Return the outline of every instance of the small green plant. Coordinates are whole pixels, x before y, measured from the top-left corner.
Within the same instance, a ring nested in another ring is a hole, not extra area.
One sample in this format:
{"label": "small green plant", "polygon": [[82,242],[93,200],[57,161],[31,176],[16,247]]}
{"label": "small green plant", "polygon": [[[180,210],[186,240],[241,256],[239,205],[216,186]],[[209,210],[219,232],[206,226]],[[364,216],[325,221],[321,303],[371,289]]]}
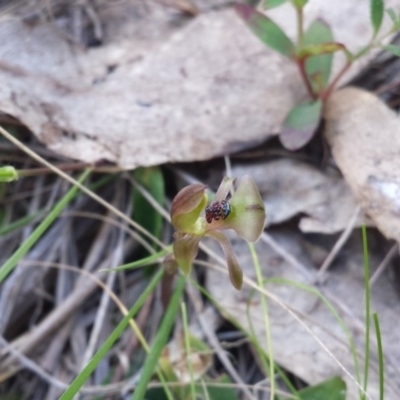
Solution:
{"label": "small green plant", "polygon": [[[206,186],[199,184],[192,184],[182,189],[174,198],[171,209],[171,222],[175,229],[173,248],[173,257],[168,260],[169,266],[175,262],[177,267],[181,268],[184,273],[189,274],[193,260],[197,256],[200,239],[205,236],[212,237],[220,243],[226,258],[231,282],[236,289],[241,289],[243,281],[243,275],[229,240],[220,230],[233,229],[241,237],[250,242],[257,241],[263,231],[266,217],[263,201],[256,185],[252,178],[248,176],[243,176],[234,195],[227,201],[227,197],[232,188],[233,178],[224,178],[211,204],[207,206]],[[205,216],[200,215],[205,210]]]}
{"label": "small green plant", "polygon": [[[340,79],[353,63],[373,48],[381,47],[400,57],[400,46],[392,45],[382,45],[383,39],[400,29],[400,15],[391,8],[385,9],[384,0],[370,0],[370,19],[373,30],[372,35],[367,43],[355,52],[350,51],[344,43],[335,42],[331,28],[327,23],[320,19],[316,19],[305,29],[303,21],[304,8],[309,0],[263,0],[265,11],[289,1],[295,7],[297,18],[297,40],[295,44],[276,23],[264,13],[247,4],[236,4],[236,10],[255,34],[269,47],[287,57],[297,65],[299,72],[306,87],[310,100],[296,105],[287,114],[280,136],[280,140],[284,147],[290,150],[297,150],[309,142],[318,128],[321,118],[323,103],[333,91]],[[333,56],[335,52],[342,52],[345,56],[346,61],[339,72],[331,78],[331,71]],[[385,11],[391,20],[392,26],[387,32],[380,34]]]}

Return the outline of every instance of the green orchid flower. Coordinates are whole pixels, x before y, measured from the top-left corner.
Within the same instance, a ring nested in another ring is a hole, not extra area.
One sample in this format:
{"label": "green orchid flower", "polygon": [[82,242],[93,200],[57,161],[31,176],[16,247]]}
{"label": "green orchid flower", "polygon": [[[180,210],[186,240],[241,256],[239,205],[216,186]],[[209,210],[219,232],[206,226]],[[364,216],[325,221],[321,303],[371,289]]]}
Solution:
{"label": "green orchid flower", "polygon": [[199,242],[203,236],[211,237],[219,242],[226,258],[230,280],[236,289],[241,289],[243,282],[243,274],[235,255],[231,243],[225,234],[221,230],[232,229],[242,238],[250,242],[256,242],[263,232],[266,216],[264,204],[256,185],[251,176],[242,176],[236,191],[229,200],[227,198],[232,190],[234,180],[230,178],[224,178],[211,204],[207,206],[208,201],[206,192],[207,186],[200,184],[192,184],[182,189],[174,198],[171,209],[171,221],[176,231],[174,235],[173,251],[175,260],[184,273],[190,274],[192,263],[198,253]]}

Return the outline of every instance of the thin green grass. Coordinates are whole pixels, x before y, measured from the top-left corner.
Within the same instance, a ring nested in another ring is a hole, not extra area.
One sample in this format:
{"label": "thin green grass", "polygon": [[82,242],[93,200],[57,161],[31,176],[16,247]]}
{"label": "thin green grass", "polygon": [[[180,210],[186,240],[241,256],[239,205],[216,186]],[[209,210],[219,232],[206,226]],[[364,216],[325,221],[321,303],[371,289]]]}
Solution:
{"label": "thin green grass", "polygon": [[183,301],[181,304],[182,321],[183,325],[184,337],[186,356],[187,363],[190,376],[190,385],[191,389],[192,399],[196,399],[196,395],[195,382],[193,370],[193,365],[191,357],[190,336],[186,307],[185,303]]}
{"label": "thin green grass", "polygon": [[[271,388],[270,395],[270,400],[273,400],[275,395],[275,373],[272,341],[268,311],[268,305],[266,297],[264,294],[261,294],[261,305],[262,307],[265,326],[265,331],[269,358],[269,376]],[[258,285],[261,287],[263,286],[263,278],[261,268],[256,250],[254,244],[250,243],[248,244],[253,261],[254,266],[256,273]]]}
{"label": "thin green grass", "polygon": [[[370,276],[369,260],[368,247],[367,234],[365,225],[362,225],[361,231],[362,231],[363,256],[364,268],[365,290],[365,324],[366,328],[365,339],[365,350],[364,379],[363,388],[365,392],[367,391],[368,383],[369,368],[370,352],[370,313],[370,286],[369,282]],[[365,393],[362,393],[361,392],[360,397],[363,400],[366,398]]]}
{"label": "thin green grass", "polygon": [[379,372],[379,382],[380,386],[379,389],[380,396],[380,400],[384,400],[384,361],[383,350],[381,334],[380,326],[378,316],[376,312],[373,315],[374,324],[376,333],[378,350]]}
{"label": "thin green grass", "polygon": [[176,315],[178,311],[185,284],[185,276],[180,275],[176,286],[162,320],[150,351],[143,366],[140,379],[136,387],[131,400],[143,400],[149,382],[156,368],[161,353],[169,337]]}
{"label": "thin green grass", "polygon": [[162,277],[164,271],[159,270],[154,276],[146,288],[139,297],[128,313],[116,327],[87,364],[70,385],[68,389],[63,393],[59,400],[70,400],[75,396],[94,370],[98,364],[123,332],[128,325],[130,320],[134,317],[144,303],[146,299],[156,286]]}
{"label": "thin green grass", "polygon": [[165,248],[165,249],[136,261],[119,266],[114,268],[106,269],[102,269],[101,271],[111,272],[114,271],[118,271],[136,268],[142,267],[148,265],[150,265],[157,261],[161,258],[172,252],[172,245]]}

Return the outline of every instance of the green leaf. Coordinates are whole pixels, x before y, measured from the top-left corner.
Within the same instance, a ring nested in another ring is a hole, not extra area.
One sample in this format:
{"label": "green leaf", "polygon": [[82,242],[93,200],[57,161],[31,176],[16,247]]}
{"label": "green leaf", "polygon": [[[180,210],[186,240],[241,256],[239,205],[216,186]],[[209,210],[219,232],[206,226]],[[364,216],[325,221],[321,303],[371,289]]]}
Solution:
{"label": "green leaf", "polygon": [[[132,188],[133,210],[133,219],[149,232],[158,238],[160,238],[163,221],[161,214],[157,211],[154,208],[135,186]],[[135,180],[145,188],[160,205],[163,205],[165,200],[164,181],[160,167],[150,167],[148,168],[138,168],[133,173]]]}
{"label": "green leaf", "polygon": [[307,57],[322,55],[336,52],[345,49],[345,47],[343,44],[335,42],[329,42],[327,43],[313,44],[306,46],[302,47],[298,53],[298,58],[300,59],[309,58]]}
{"label": "green leaf", "polygon": [[251,29],[261,41],[271,48],[290,58],[295,54],[295,47],[292,42],[278,25],[268,17],[254,9],[254,8],[246,4],[236,4],[235,9]]}
{"label": "green leaf", "polygon": [[317,100],[305,103],[301,103],[294,106],[285,119],[280,136],[280,141],[284,147],[290,150],[297,150],[309,142],[314,134],[320,122],[322,109],[322,101],[319,99]]}
{"label": "green leaf", "polygon": [[389,8],[387,9],[386,10],[387,14],[388,14],[392,21],[394,26],[396,27],[398,26],[398,22],[396,14],[394,10],[392,9],[394,8]]}
{"label": "green leaf", "polygon": [[304,400],[346,400],[346,384],[341,377],[337,377],[330,378],[316,385],[310,386],[298,392],[299,399]]}
{"label": "green leaf", "polygon": [[[333,56],[332,54],[326,54],[322,55],[317,55],[310,57],[306,60],[306,72],[310,79],[314,92],[318,93],[327,86],[331,72]],[[331,28],[321,19],[317,19],[311,23],[304,36],[304,44],[305,46],[321,44],[327,42],[332,42],[334,39]],[[321,76],[321,83],[320,85],[316,78],[316,77]]]}
{"label": "green leaf", "polygon": [[264,0],[264,2],[263,4],[265,9],[271,9],[279,6],[287,2],[289,0]]}
{"label": "green leaf", "polygon": [[400,57],[400,46],[396,45],[388,44],[390,45],[385,45],[381,47],[383,48],[391,53],[396,56]]}
{"label": "green leaf", "polygon": [[372,22],[374,32],[374,36],[376,36],[381,26],[383,18],[384,12],[384,4],[383,0],[370,0],[370,12],[371,24]]}

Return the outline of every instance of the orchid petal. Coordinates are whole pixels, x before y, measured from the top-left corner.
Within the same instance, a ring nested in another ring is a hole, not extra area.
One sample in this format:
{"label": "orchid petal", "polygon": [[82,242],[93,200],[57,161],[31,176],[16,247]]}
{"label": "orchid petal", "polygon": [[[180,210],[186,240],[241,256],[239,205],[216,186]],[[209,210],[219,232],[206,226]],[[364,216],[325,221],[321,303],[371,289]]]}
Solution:
{"label": "orchid petal", "polygon": [[233,248],[229,240],[222,232],[216,231],[209,231],[206,235],[211,237],[217,240],[220,244],[225,256],[227,262],[230,280],[232,284],[237,290],[241,289],[243,282],[243,273],[236,258]]}
{"label": "orchid petal", "polygon": [[219,221],[218,228],[233,228],[239,236],[250,242],[254,242],[258,240],[262,233],[264,228],[266,216],[264,203],[258,190],[257,186],[254,181],[249,175],[243,176],[235,193],[229,201],[231,209],[230,213],[224,221]]}
{"label": "orchid petal", "polygon": [[205,192],[207,186],[200,184],[193,184],[184,188],[177,194],[173,200],[170,213],[172,225],[179,231],[192,233],[191,228],[196,222],[207,203],[207,196]]}
{"label": "orchid petal", "polygon": [[187,234],[183,234],[176,232],[176,237],[173,244],[173,251],[177,262],[179,266],[185,274],[189,274],[191,270],[192,263],[198,252],[198,248],[199,242],[201,237],[193,235]]}

